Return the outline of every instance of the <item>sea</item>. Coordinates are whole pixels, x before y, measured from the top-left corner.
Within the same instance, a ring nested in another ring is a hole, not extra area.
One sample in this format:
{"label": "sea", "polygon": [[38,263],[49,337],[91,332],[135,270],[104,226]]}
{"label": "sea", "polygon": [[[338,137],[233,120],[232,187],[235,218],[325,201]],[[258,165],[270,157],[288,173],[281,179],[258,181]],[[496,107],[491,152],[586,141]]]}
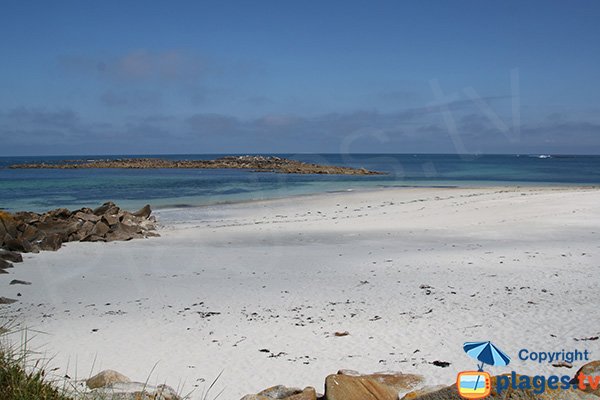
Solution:
{"label": "sea", "polygon": [[536,155],[468,155],[446,154],[272,154],[278,156],[313,163],[353,167],[385,172],[385,175],[367,176],[337,175],[301,175],[221,169],[213,170],[199,169],[78,169],[9,169],[12,164],[39,162],[56,163],[65,160],[87,160],[143,157],[197,160],[219,158],[220,154],[198,154],[194,155],[144,155],[13,157],[0,157],[0,208],[10,212],[26,210],[39,212],[60,207],[70,208],[95,207],[110,200],[124,208],[135,209],[149,203],[156,209],[192,207],[225,203],[261,200],[330,192],[351,191],[381,188],[507,186],[563,186],[567,185],[588,186],[600,185],[600,156]]}

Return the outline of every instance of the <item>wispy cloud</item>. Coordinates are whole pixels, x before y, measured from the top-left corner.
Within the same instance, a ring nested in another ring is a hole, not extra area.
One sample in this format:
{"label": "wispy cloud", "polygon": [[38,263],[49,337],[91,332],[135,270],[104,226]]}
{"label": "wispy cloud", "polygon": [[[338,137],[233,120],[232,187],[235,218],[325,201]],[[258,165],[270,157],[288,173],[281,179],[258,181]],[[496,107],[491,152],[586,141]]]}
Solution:
{"label": "wispy cloud", "polygon": [[130,82],[146,82],[150,81],[171,82],[188,82],[197,80],[203,77],[210,71],[211,67],[206,59],[198,55],[180,50],[170,50],[161,52],[139,49],[116,57],[98,58],[82,55],[63,55],[58,58],[59,65],[67,72],[88,75],[96,78]]}

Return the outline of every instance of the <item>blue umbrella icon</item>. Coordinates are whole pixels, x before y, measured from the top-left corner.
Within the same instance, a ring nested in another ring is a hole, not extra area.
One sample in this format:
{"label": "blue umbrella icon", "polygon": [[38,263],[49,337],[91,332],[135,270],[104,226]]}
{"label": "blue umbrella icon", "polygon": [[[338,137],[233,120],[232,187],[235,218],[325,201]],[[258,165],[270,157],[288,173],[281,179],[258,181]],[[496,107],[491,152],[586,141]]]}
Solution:
{"label": "blue umbrella icon", "polygon": [[489,341],[484,342],[466,342],[463,346],[464,351],[471,357],[481,362],[481,365],[478,365],[478,370],[483,372],[483,365],[486,364],[493,366],[507,366],[510,362],[510,357]]}

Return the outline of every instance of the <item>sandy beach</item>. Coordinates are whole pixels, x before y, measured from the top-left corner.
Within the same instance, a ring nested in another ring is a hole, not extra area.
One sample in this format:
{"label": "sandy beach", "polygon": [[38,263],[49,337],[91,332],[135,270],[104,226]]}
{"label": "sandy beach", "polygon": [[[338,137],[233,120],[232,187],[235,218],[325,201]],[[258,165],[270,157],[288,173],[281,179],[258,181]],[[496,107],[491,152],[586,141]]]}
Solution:
{"label": "sandy beach", "polygon": [[[428,384],[451,384],[458,371],[475,368],[474,362],[460,348],[465,341],[492,340],[513,358],[510,368],[491,369],[492,374],[513,370],[531,374],[575,372],[517,359],[517,352],[524,348],[534,351],[589,350],[593,359],[600,359],[600,340],[584,340],[600,335],[598,296],[600,281],[600,189],[560,187],[402,188],[329,194],[207,207],[159,210],[160,237],[126,242],[100,243],[68,243],[59,251],[24,255],[25,261],[0,278],[3,296],[19,299],[18,303],[2,306],[0,312],[31,329],[29,346],[49,361],[56,375],[82,379],[105,368],[115,369],[137,380],[168,384],[199,399],[202,389],[223,371],[215,388],[227,399],[235,399],[276,384],[322,387],[325,376],[343,368],[367,372],[391,370],[424,374]],[[33,283],[29,286],[8,284],[13,278]],[[452,363],[445,369],[432,364],[435,360]],[[339,338],[335,333],[346,331],[350,334]]]}

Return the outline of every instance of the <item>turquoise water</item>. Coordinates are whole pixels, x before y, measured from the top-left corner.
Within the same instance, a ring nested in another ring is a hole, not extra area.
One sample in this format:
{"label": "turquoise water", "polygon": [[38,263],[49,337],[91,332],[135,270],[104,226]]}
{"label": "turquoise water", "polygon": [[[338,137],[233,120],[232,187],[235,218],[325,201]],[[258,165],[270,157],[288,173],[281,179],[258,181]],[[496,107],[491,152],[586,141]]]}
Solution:
{"label": "turquoise water", "polygon": [[[311,162],[357,167],[386,172],[383,176],[337,176],[261,173],[239,170],[203,170],[169,169],[135,170],[131,169],[31,170],[7,169],[8,165],[27,162],[56,162],[68,159],[98,159],[132,157],[136,155],[57,157],[0,157],[0,208],[10,211],[25,210],[41,211],[58,207],[76,208],[85,206],[92,207],[109,200],[131,209],[150,203],[156,208],[182,207],[217,203],[275,198],[295,195],[368,188],[402,186],[471,186],[512,185],[600,185],[600,156],[564,156],[540,157],[536,155],[487,155],[483,156],[384,154],[277,154],[281,156]],[[211,159],[220,155],[145,156],[172,159]]]}

